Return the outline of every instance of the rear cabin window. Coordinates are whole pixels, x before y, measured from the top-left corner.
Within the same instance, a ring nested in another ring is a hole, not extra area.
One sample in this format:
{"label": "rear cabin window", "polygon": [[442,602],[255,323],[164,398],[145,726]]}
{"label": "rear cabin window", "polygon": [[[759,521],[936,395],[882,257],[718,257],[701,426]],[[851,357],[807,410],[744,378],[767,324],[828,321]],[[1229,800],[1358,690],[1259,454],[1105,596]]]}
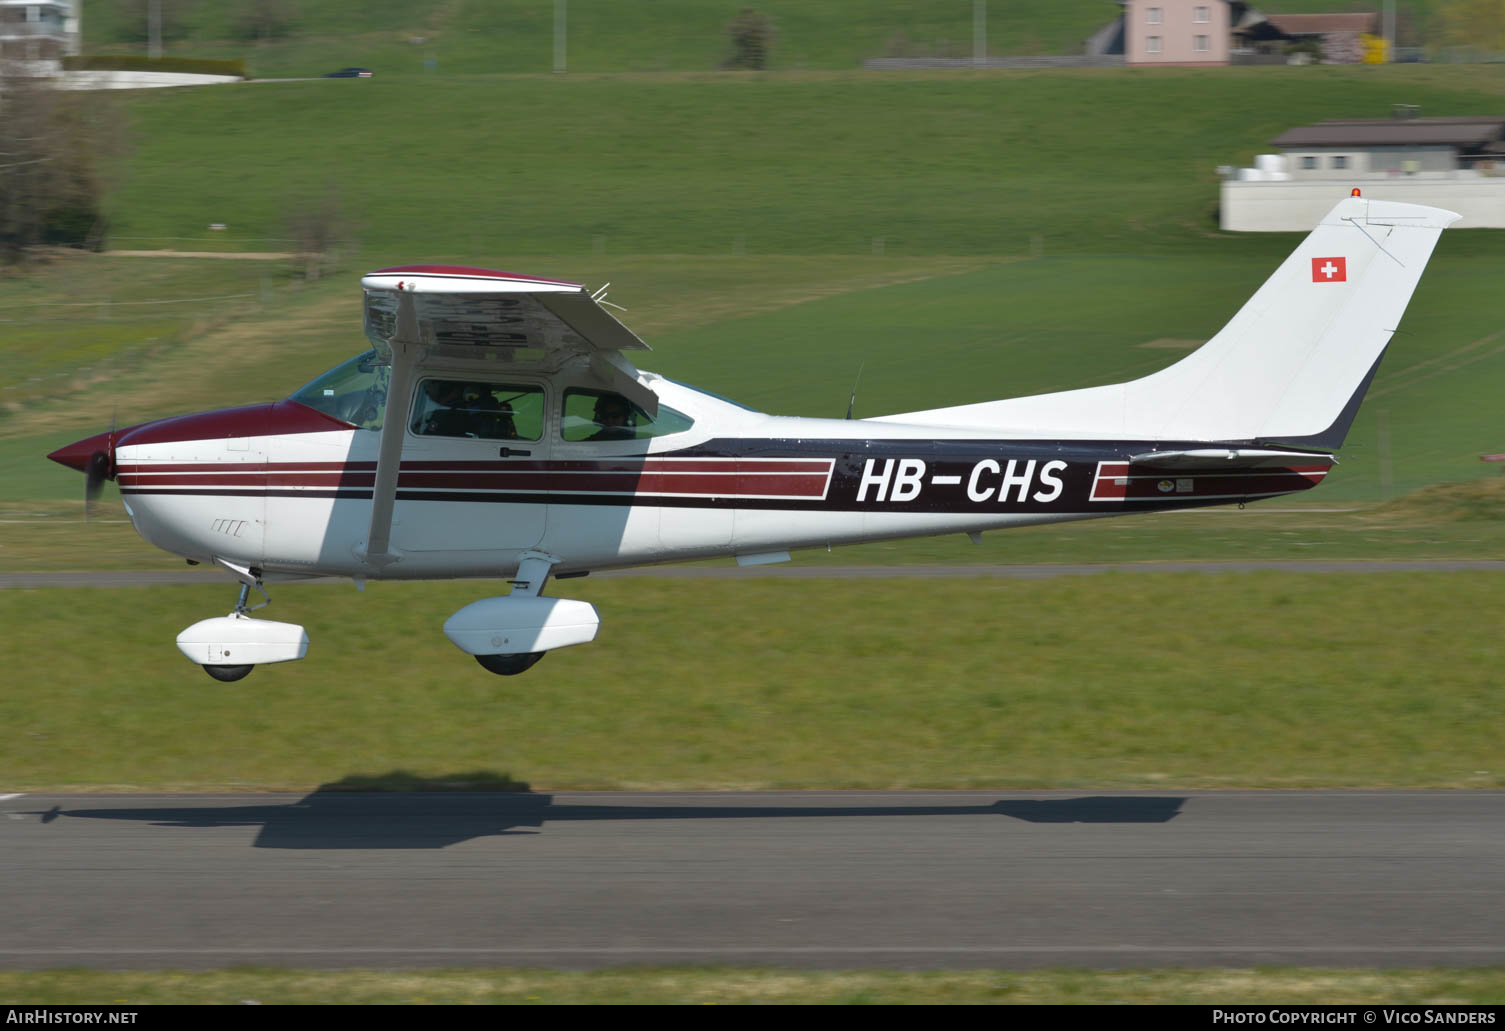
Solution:
{"label": "rear cabin window", "polygon": [[643,439],[681,432],[692,427],[693,419],[664,405],[659,406],[657,418],[650,417],[646,412],[623,396],[612,392],[571,389],[565,392],[561,434],[564,440],[572,442],[605,442]]}
{"label": "rear cabin window", "polygon": [[413,408],[412,431],[419,436],[458,437],[492,440],[513,440],[536,441],[543,437],[544,393],[540,386],[448,379],[426,379],[419,385]]}

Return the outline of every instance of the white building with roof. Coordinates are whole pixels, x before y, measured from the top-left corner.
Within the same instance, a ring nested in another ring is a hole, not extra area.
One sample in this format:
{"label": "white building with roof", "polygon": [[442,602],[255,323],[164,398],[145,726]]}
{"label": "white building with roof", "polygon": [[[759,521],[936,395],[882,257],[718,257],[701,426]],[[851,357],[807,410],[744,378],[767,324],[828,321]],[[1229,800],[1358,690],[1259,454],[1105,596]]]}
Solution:
{"label": "white building with roof", "polygon": [[25,75],[52,76],[59,72],[61,58],[79,53],[80,31],[79,16],[75,4],[66,0],[0,0],[0,61],[6,65],[8,71]]}
{"label": "white building with roof", "polygon": [[1305,231],[1350,189],[1358,186],[1366,197],[1447,208],[1463,215],[1459,228],[1505,228],[1505,116],[1417,117],[1414,108],[1401,105],[1392,118],[1331,119],[1286,131],[1270,142],[1283,153],[1258,156],[1255,168],[1227,169],[1221,187],[1220,222],[1223,229],[1234,231]]}

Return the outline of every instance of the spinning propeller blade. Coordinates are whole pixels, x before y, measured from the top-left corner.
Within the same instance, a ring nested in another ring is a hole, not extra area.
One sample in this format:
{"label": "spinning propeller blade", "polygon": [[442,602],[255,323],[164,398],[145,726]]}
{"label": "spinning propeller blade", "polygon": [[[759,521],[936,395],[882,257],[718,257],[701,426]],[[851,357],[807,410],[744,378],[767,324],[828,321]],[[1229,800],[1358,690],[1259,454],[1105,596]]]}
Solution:
{"label": "spinning propeller blade", "polygon": [[86,478],[85,483],[85,517],[86,521],[90,518],[92,505],[101,492],[104,480],[110,477],[114,453],[115,415],[112,411],[111,427],[107,437],[105,450],[95,451],[89,456],[84,470]]}

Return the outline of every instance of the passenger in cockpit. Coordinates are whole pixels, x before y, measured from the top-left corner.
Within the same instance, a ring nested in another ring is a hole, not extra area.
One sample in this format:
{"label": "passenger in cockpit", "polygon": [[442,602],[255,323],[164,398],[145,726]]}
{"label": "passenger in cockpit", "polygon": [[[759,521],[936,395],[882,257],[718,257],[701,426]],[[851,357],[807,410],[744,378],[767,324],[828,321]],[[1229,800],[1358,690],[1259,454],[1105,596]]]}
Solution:
{"label": "passenger in cockpit", "polygon": [[430,380],[424,385],[427,407],[415,421],[414,430],[422,435],[465,436],[464,414],[461,410],[464,405],[464,383],[448,380]]}

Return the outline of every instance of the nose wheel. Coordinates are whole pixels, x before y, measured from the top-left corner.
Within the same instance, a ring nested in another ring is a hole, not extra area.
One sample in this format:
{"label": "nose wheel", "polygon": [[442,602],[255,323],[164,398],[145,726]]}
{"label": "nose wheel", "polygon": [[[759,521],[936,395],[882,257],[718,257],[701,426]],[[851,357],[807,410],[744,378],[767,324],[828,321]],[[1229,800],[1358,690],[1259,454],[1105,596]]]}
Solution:
{"label": "nose wheel", "polygon": [[252,585],[266,599],[258,578],[254,583],[242,581],[234,610],[229,615],[201,621],[183,631],[177,638],[178,649],[188,658],[201,666],[210,677],[221,683],[233,683],[249,675],[256,665],[297,660],[306,654],[308,639],[302,626],[252,618],[250,612],[263,607],[270,599],[255,607],[247,604]]}
{"label": "nose wheel", "polygon": [[255,664],[233,665],[214,665],[204,664],[203,668],[209,676],[219,682],[228,683],[238,681],[249,675]]}
{"label": "nose wheel", "polygon": [[480,665],[488,671],[498,675],[510,676],[524,673],[545,655],[543,651],[517,654],[479,654],[474,656]]}
{"label": "nose wheel", "polygon": [[[254,664],[202,664],[203,669],[211,678],[223,683],[230,683],[238,681],[249,675],[254,668]],[[257,589],[265,600],[259,605],[253,607],[248,605],[250,585],[244,582],[240,584],[238,598],[230,618],[249,618],[249,614],[253,609],[265,607],[271,601],[258,582]]]}

